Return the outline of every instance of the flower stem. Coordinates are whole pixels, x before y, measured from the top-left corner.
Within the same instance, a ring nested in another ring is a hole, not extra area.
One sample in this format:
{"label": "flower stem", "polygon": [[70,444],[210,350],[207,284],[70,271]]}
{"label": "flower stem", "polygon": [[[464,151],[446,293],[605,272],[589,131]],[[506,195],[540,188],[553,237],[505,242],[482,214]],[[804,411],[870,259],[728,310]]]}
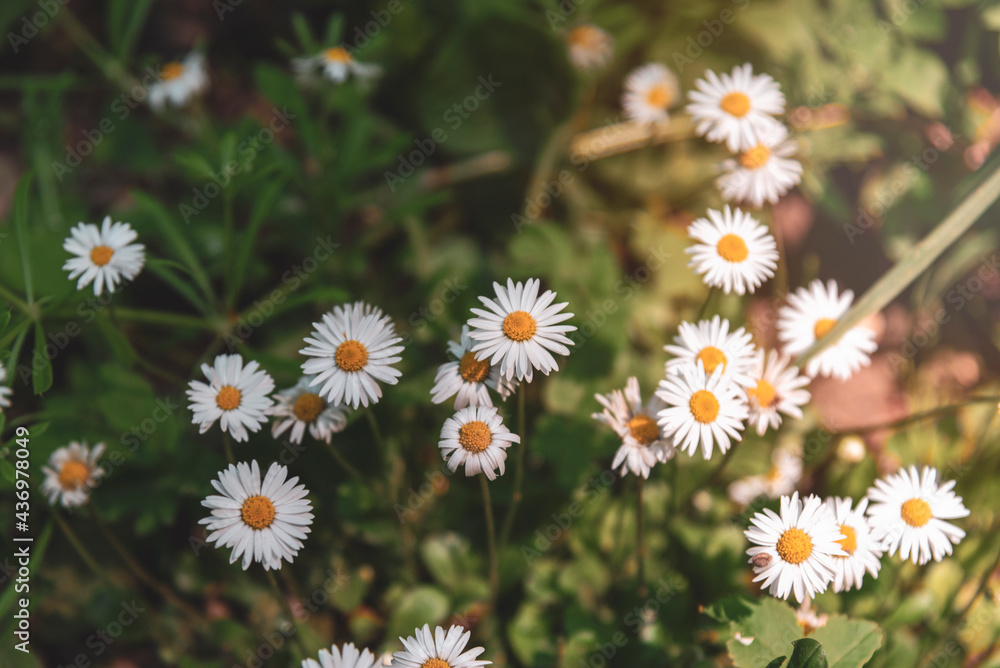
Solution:
{"label": "flower stem", "polygon": [[883,429],[897,429],[925,419],[956,410],[977,403],[998,403],[998,397],[980,396],[973,396],[962,402],[938,406],[891,422],[864,426],[840,432],[835,432],[835,435],[862,434]]}
{"label": "flower stem", "polygon": [[[331,442],[323,441],[335,461],[346,471],[364,485],[369,486],[368,482],[364,476]],[[377,481],[370,484],[370,486],[376,494],[381,494],[383,490],[382,485]]]}
{"label": "flower stem", "polygon": [[69,526],[59,511],[54,509],[53,515],[62,532],[78,554],[91,571],[100,579],[108,579],[107,572],[99,567],[96,561]]}
{"label": "flower stem", "polygon": [[228,432],[223,432],[223,446],[225,455],[227,459],[230,464],[236,464],[232,449],[231,442],[231,438]]}
{"label": "flower stem", "polygon": [[266,572],[269,582],[284,610],[289,616],[290,621],[296,629],[293,639],[298,655],[295,662],[297,664],[304,659],[309,654],[305,648],[301,630],[301,626],[287,598],[281,590],[275,577],[273,570],[267,570]]}
{"label": "flower stem", "polygon": [[639,597],[647,596],[648,590],[645,579],[644,560],[645,562],[644,521],[643,496],[643,478],[640,476],[636,476],[636,522],[637,556],[637,579],[638,583],[637,590]]}
{"label": "flower stem", "polygon": [[511,505],[506,514],[499,541],[501,550],[505,546],[512,528],[516,512],[522,498],[522,491],[524,472],[524,468],[528,443],[526,423],[526,400],[527,384],[522,382],[518,390],[518,412],[519,432],[521,437],[520,446],[515,464],[514,488]]}
{"label": "flower stem", "polygon": [[709,306],[715,295],[717,291],[715,287],[710,287],[705,299],[702,305],[699,310],[696,320],[698,321],[702,320],[708,311]]}
{"label": "flower stem", "polygon": [[495,612],[497,604],[499,582],[498,559],[495,535],[495,526],[488,481],[485,474],[480,473],[479,477],[483,498],[484,510],[487,529],[487,536],[489,559],[490,608]]}

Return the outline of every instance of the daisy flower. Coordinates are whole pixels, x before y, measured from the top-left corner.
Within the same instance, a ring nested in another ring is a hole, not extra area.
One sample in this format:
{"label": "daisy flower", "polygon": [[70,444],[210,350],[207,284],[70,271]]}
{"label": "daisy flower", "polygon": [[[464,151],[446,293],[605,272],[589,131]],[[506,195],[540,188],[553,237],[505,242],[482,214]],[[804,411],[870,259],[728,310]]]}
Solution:
{"label": "daisy flower", "polygon": [[694,367],[699,361],[709,376],[720,366],[732,381],[742,386],[751,386],[754,382],[749,373],[754,361],[755,347],[752,341],[752,336],[741,327],[730,334],[730,323],[716,314],[711,321],[703,320],[696,324],[684,322],[679,325],[675,345],[667,345],[664,349],[676,357],[666,363],[667,374],[675,373],[686,367]]}
{"label": "daisy flower", "polygon": [[506,289],[494,281],[496,300],[480,296],[480,300],[487,309],[472,308],[472,312],[478,316],[468,321],[470,338],[477,342],[472,349],[478,360],[489,360],[491,365],[500,364],[500,373],[509,380],[515,376],[519,381],[532,382],[534,368],[547,375],[558,367],[551,353],[569,355],[568,346],[574,343],[564,334],[577,330],[575,326],[557,324],[573,317],[573,313],[560,313],[567,303],[552,303],[557,294],[550,290],[538,297],[540,282],[537,278],[515,284],[509,277]]}
{"label": "daisy flower", "polygon": [[451,471],[456,471],[459,465],[464,465],[466,476],[472,476],[482,471],[490,481],[505,473],[506,449],[513,443],[520,443],[520,436],[510,432],[503,422],[495,407],[479,405],[462,408],[445,421],[441,432],[439,445],[442,455]]}
{"label": "daisy flower", "polygon": [[923,565],[932,558],[939,563],[945,555],[953,554],[952,544],[958,544],[965,535],[964,531],[948,521],[968,516],[970,512],[953,492],[955,480],[938,486],[936,469],[925,466],[920,474],[914,465],[883,480],[877,480],[874,487],[869,488],[867,495],[871,502],[867,514],[876,540],[880,541],[882,549],[893,556],[898,549],[903,560],[911,559],[913,563]]}
{"label": "daisy flower", "polygon": [[368,649],[359,650],[353,643],[347,643],[340,647],[333,645],[329,650],[323,649],[318,653],[319,661],[310,658],[302,661],[301,668],[375,668],[382,665],[380,658],[376,656]]}
{"label": "daisy flower", "polygon": [[676,454],[675,446],[662,432],[656,421],[657,412],[666,406],[654,393],[645,407],[642,402],[639,384],[636,377],[629,377],[625,390],[615,390],[606,395],[595,394],[595,398],[605,409],[600,413],[594,413],[591,417],[611,427],[623,442],[616,453],[612,465],[613,470],[620,468],[619,474],[624,476],[627,471],[647,479],[651,469],[657,462],[666,462]]}
{"label": "daisy flower", "polygon": [[668,110],[674,103],[679,93],[679,89],[676,76],[666,67],[658,63],[649,63],[631,71],[625,82],[625,91],[622,98],[622,106],[628,119],[636,123],[650,123],[669,120]]}
{"label": "daisy flower", "polygon": [[203,53],[193,52],[187,56],[183,62],[172,61],[166,64],[160,69],[160,79],[149,88],[149,104],[152,109],[159,111],[169,102],[173,107],[182,107],[194,96],[206,90],[209,82]]}
{"label": "daisy flower", "polygon": [[780,515],[767,508],[750,519],[752,526],[744,532],[748,540],[757,546],[747,550],[755,575],[754,582],[763,580],[761,587],[772,595],[786,600],[791,593],[800,603],[824,591],[833,579],[835,571],[834,557],[844,555],[839,542],[844,538],[832,514],[819,498],[812,495],[801,502],[796,491],[791,497],[783,496],[780,502]]}
{"label": "daisy flower", "polygon": [[253,561],[261,563],[266,570],[281,569],[283,559],[291,564],[311,529],[313,518],[311,503],[305,496],[308,492],[303,485],[297,485],[298,477],[287,479],[287,467],[275,463],[271,464],[262,482],[258,463],[254,460],[249,463],[230,464],[211,484],[221,495],[211,495],[202,501],[202,505],[212,510],[211,515],[198,521],[210,532],[206,540],[218,547],[231,547],[230,565],[242,556],[242,569],[247,570]]}
{"label": "daisy flower", "polygon": [[699,274],[703,274],[706,285],[723,289],[726,294],[751,294],[767,279],[773,277],[779,257],[775,240],[766,227],[748,214],[739,209],[731,209],[728,205],[721,211],[708,209],[706,218],[696,219],[688,228],[689,236],[699,242],[685,251],[693,256],[689,264]]}
{"label": "daisy flower", "polygon": [[96,463],[105,448],[102,442],[90,449],[87,444],[73,441],[67,446],[56,449],[50,457],[47,466],[42,466],[45,477],[42,486],[43,493],[47,495],[49,503],[53,505],[58,501],[66,508],[85,504],[89,498],[89,492],[105,472]]}
{"label": "daisy flower", "polygon": [[186,393],[190,401],[189,407],[193,412],[193,423],[201,425],[199,433],[205,433],[219,419],[222,431],[230,433],[237,442],[248,441],[248,430],[256,433],[265,422],[274,402],[268,395],[275,389],[274,381],[266,371],[260,370],[257,361],[251,361],[244,366],[242,355],[217,355],[212,367],[202,363],[201,370],[210,383],[192,380]]}
{"label": "daisy flower", "polygon": [[586,24],[577,26],[569,31],[566,36],[570,63],[578,70],[585,71],[599,69],[607,65],[611,59],[613,50],[613,40],[607,32],[593,25]]}
{"label": "daisy flower", "polygon": [[754,75],[751,63],[733,68],[731,74],[718,75],[712,71],[707,71],[704,79],[698,79],[695,83],[696,90],[689,91],[690,104],[685,108],[694,119],[697,135],[703,135],[708,141],[725,143],[730,151],[735,153],[753,148],[780,123],[771,116],[784,113],[785,100],[779,86],[769,75],[763,74]]}
{"label": "daisy flower", "polygon": [[322,322],[313,323],[314,330],[311,337],[304,338],[308,345],[299,352],[312,357],[301,365],[305,374],[314,374],[313,386],[322,385],[319,394],[335,405],[348,404],[355,407],[377,403],[383,394],[377,380],[394,386],[402,373],[391,366],[402,359],[397,356],[403,349],[390,318],[382,315],[381,310],[361,302],[356,302],[323,315]]}
{"label": "daisy flower", "polygon": [[142,270],[145,260],[145,245],[132,243],[138,236],[128,223],[112,222],[110,216],[106,216],[100,228],[94,224],[80,223],[70,231],[71,236],[64,240],[63,249],[76,256],[66,261],[62,269],[70,272],[68,278],[72,280],[78,277],[77,289],[81,290],[93,281],[95,295],[102,295],[105,285],[112,294],[121,282],[133,280]]}
{"label": "daisy flower", "polygon": [[448,346],[449,351],[456,361],[448,362],[439,366],[435,379],[435,384],[431,390],[432,402],[436,404],[442,403],[452,396],[455,396],[454,409],[459,409],[469,406],[483,405],[488,406],[494,405],[488,390],[493,389],[504,399],[511,395],[519,383],[501,376],[499,368],[490,364],[489,360],[478,360],[472,350],[474,341],[470,338],[468,325],[463,325],[459,342],[449,341]]}
{"label": "daisy flower", "polygon": [[758,435],[763,436],[768,428],[777,429],[782,422],[781,413],[800,420],[803,415],[800,407],[808,403],[810,399],[810,392],[804,388],[809,384],[809,378],[800,375],[797,367],[790,365],[790,358],[774,350],[768,351],[761,349],[756,352],[749,374],[753,382],[746,390],[749,404],[749,421],[751,425],[755,424]]}
{"label": "daisy flower", "polygon": [[853,499],[831,497],[826,500],[826,506],[833,515],[844,538],[838,542],[847,555],[834,557],[835,574],[833,588],[835,592],[848,591],[853,588],[860,589],[866,570],[873,578],[877,578],[881,565],[882,549],[873,536],[870,524],[864,515],[869,501],[865,497],[852,509]]}
{"label": "daisy flower", "polygon": [[271,412],[275,419],[272,425],[272,436],[277,438],[290,429],[289,439],[292,443],[299,444],[307,427],[314,439],[330,443],[332,434],[342,431],[347,423],[348,408],[331,404],[309,389],[314,380],[314,376],[303,376],[294,387],[283,390],[276,395],[276,404]]}
{"label": "daisy flower", "polygon": [[12,388],[3,385],[7,379],[7,372],[4,366],[0,363],[0,408],[5,408],[11,406],[10,398],[9,398],[12,393]]}
{"label": "daisy flower", "polygon": [[423,628],[415,630],[415,635],[404,639],[400,637],[406,651],[395,652],[392,657],[392,666],[399,668],[478,668],[493,662],[475,659],[486,650],[478,646],[463,652],[472,633],[459,626],[451,626],[446,633],[442,627],[436,627],[432,636],[429,625],[425,624]]}
{"label": "daisy flower", "polygon": [[801,455],[786,448],[781,447],[774,450],[771,457],[772,463],[771,469],[764,475],[751,476],[734,481],[728,488],[728,495],[731,500],[743,506],[749,506],[757,497],[764,496],[771,499],[775,499],[792,493],[801,479],[803,467]]}
{"label": "daisy flower", "polygon": [[311,57],[293,59],[292,64],[295,71],[301,74],[307,74],[320,67],[327,78],[335,83],[344,83],[351,75],[361,83],[368,83],[378,77],[383,70],[379,65],[359,62],[347,49],[341,46],[328,48],[316,55]]}
{"label": "daisy flower", "polygon": [[[849,290],[839,293],[836,282],[831,279],[825,286],[819,279],[812,281],[808,287],[801,287],[788,297],[788,304],[779,309],[778,336],[783,345],[784,352],[790,355],[801,355],[833,328],[836,323],[850,308],[853,300],[853,291]],[[805,374],[813,378],[817,375],[847,380],[858,370],[871,364],[870,356],[877,348],[875,331],[860,324],[851,329],[821,352],[810,359],[805,368]]]}
{"label": "daisy flower", "polygon": [[724,172],[716,181],[724,199],[739,204],[747,204],[756,208],[761,207],[765,201],[772,204],[801,181],[802,165],[792,157],[796,151],[795,145],[787,139],[787,129],[780,125],[759,137],[757,144],[743,151],[736,160],[725,160],[721,165]]}
{"label": "daisy flower", "polygon": [[803,635],[807,636],[826,625],[828,620],[828,615],[824,614],[818,614],[809,607],[808,608],[808,600],[796,610],[796,619],[797,623],[802,629]]}
{"label": "daisy flower", "polygon": [[700,364],[681,366],[675,374],[668,374],[666,379],[661,381],[656,394],[668,406],[658,412],[658,422],[665,436],[672,437],[675,447],[685,449],[689,455],[693,455],[700,445],[705,460],[711,459],[714,444],[723,454],[729,449],[731,440],[741,441],[742,422],[748,416],[746,404],[739,389],[724,372],[720,364],[710,376]]}

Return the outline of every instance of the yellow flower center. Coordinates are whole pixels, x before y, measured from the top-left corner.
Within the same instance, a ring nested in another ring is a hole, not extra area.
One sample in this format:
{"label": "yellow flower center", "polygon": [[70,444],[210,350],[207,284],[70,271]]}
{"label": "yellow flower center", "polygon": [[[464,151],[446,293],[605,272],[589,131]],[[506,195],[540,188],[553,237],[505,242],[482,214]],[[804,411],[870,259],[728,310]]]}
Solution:
{"label": "yellow flower center", "polygon": [[739,159],[741,165],[745,168],[751,170],[755,170],[766,164],[770,156],[770,150],[762,144],[759,144],[754,147],[742,153]]}
{"label": "yellow flower center", "polygon": [[509,339],[520,342],[526,341],[532,338],[536,332],[537,328],[537,322],[530,314],[524,311],[514,311],[506,316],[503,322],[502,328],[503,332]]}
{"label": "yellow flower center", "polygon": [[689,402],[689,406],[691,413],[695,420],[703,424],[713,423],[719,414],[719,403],[716,397],[710,392],[706,390],[698,390],[692,396]]}
{"label": "yellow flower center", "polygon": [[814,323],[814,337],[818,340],[825,336],[834,326],[836,324],[836,320],[828,318],[821,318]]}
{"label": "yellow flower center", "polygon": [[649,89],[647,93],[647,101],[649,105],[659,109],[663,109],[667,108],[672,100],[672,97],[669,88],[663,84],[658,84]]}
{"label": "yellow flower center", "polygon": [[798,564],[806,560],[810,556],[812,549],[812,542],[810,538],[803,530],[796,528],[786,530],[779,539],[776,545],[776,550],[780,557],[786,562],[792,564]]}
{"label": "yellow flower center", "polygon": [[596,47],[601,41],[601,32],[592,26],[584,25],[573,29],[569,33],[567,38],[569,43],[574,46],[589,47]]}
{"label": "yellow flower center", "polygon": [[324,58],[329,62],[343,63],[347,63],[351,62],[352,58],[351,54],[343,47],[335,47],[324,50]]}
{"label": "yellow flower center", "polygon": [[640,413],[631,418],[626,425],[631,435],[636,441],[645,446],[650,444],[659,439],[660,435],[659,427],[653,419],[647,415]]}
{"label": "yellow flower center", "polygon": [[170,81],[179,78],[184,72],[184,66],[178,62],[169,62],[162,67],[160,74],[161,78],[166,81]]}
{"label": "yellow flower center", "polygon": [[234,410],[241,404],[241,391],[231,385],[225,385],[218,392],[216,401],[219,408],[226,411]]}
{"label": "yellow flower center", "polygon": [[488,376],[491,368],[488,360],[477,360],[474,353],[470,352],[465,353],[462,357],[459,364],[459,372],[462,378],[468,382],[483,382]]}
{"label": "yellow flower center", "polygon": [[459,434],[459,444],[466,450],[473,453],[478,453],[487,449],[492,440],[492,435],[487,425],[481,421],[472,421],[460,427]]}
{"label": "yellow flower center", "polygon": [[747,95],[741,92],[731,92],[724,96],[720,102],[720,106],[723,111],[736,118],[740,118],[746,115],[750,110],[750,101]]}
{"label": "yellow flower center", "polygon": [[75,490],[85,483],[89,476],[90,472],[89,467],[85,463],[78,461],[72,460],[64,463],[58,475],[58,480],[61,487],[66,490]]}
{"label": "yellow flower center", "polygon": [[772,467],[766,475],[766,479],[770,482],[776,482],[781,478],[782,474],[780,468],[776,466],[772,466]]}
{"label": "yellow flower center", "polygon": [[910,527],[918,528],[927,524],[933,516],[931,509],[928,503],[922,499],[918,498],[912,498],[902,504],[901,513],[901,517]]}
{"label": "yellow flower center", "polygon": [[768,408],[773,405],[776,399],[776,391],[773,385],[767,381],[761,378],[758,382],[755,388],[751,388],[747,390],[748,396],[755,399],[761,408]]}
{"label": "yellow flower center", "polygon": [[695,359],[701,361],[706,372],[710,374],[714,372],[716,368],[721,364],[724,368],[727,361],[725,354],[719,349],[713,346],[707,346],[700,351]]}
{"label": "yellow flower center", "polygon": [[339,345],[335,353],[335,361],[338,367],[347,372],[356,372],[362,369],[366,364],[368,360],[368,352],[365,346],[358,341],[352,339],[344,342]]}
{"label": "yellow flower center", "polygon": [[304,393],[297,398],[293,406],[293,413],[298,420],[305,422],[310,423],[316,420],[319,415],[326,407],[326,402],[316,394],[312,393]]}
{"label": "yellow flower center", "polygon": [[851,527],[843,523],[840,527],[841,533],[846,537],[837,541],[840,544],[844,551],[852,556],[857,547],[857,535],[855,530]]}
{"label": "yellow flower center", "polygon": [[451,668],[451,665],[447,662],[441,659],[435,658],[429,658],[423,663],[422,663],[420,668]]}
{"label": "yellow flower center", "polygon": [[267,498],[263,496],[252,496],[245,500],[242,506],[241,515],[244,523],[248,526],[256,530],[261,530],[266,528],[271,525],[275,518],[275,508],[272,502]]}
{"label": "yellow flower center", "polygon": [[106,266],[110,261],[114,252],[109,246],[100,245],[93,248],[90,253],[90,257],[93,263],[98,266]]}
{"label": "yellow flower center", "polygon": [[743,239],[735,234],[727,234],[720,239],[717,244],[717,253],[725,260],[734,263],[743,262],[748,256],[748,249]]}

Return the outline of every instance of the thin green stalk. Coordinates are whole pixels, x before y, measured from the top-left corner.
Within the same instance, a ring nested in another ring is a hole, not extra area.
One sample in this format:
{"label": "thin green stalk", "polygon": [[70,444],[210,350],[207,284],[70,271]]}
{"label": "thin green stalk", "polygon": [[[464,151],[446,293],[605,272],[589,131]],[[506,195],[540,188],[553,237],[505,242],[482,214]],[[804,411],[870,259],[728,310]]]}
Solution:
{"label": "thin green stalk", "polygon": [[383,491],[381,484],[376,481],[371,483],[364,476],[331,442],[324,441],[324,443],[336,462],[353,477],[366,486],[370,486],[377,495],[381,495]]}
{"label": "thin green stalk", "polygon": [[480,473],[479,476],[482,493],[487,531],[487,537],[489,561],[490,610],[495,612],[497,604],[499,582],[498,559],[495,532],[495,526],[488,481],[484,473]]}
{"label": "thin green stalk", "polygon": [[637,552],[636,556],[637,560],[637,592],[640,597],[646,597],[648,590],[646,583],[644,565],[646,553],[644,538],[644,520],[643,497],[643,478],[640,476],[636,476],[636,526]]}
{"label": "thin green stalk", "polygon": [[293,640],[298,655],[295,661],[296,665],[303,660],[308,654],[307,650],[305,649],[301,631],[301,626],[287,598],[281,590],[275,577],[273,570],[266,570],[267,577],[272,588],[275,594],[296,630]]}
{"label": "thin green stalk", "polygon": [[702,305],[699,310],[696,320],[701,321],[708,311],[709,306],[714,297],[718,290],[714,287],[710,287],[705,299]]}
{"label": "thin green stalk", "polygon": [[870,425],[840,432],[835,432],[834,435],[844,435],[861,434],[884,429],[897,429],[921,421],[925,419],[954,411],[966,406],[978,403],[998,403],[998,397],[980,397],[976,396],[958,403],[939,406],[890,422]]}
{"label": "thin green stalk", "polygon": [[224,252],[223,265],[224,269],[223,276],[224,280],[223,293],[226,297],[224,312],[229,312],[236,298],[239,287],[232,283],[232,277],[234,261],[233,250],[235,239],[235,234],[233,216],[233,203],[231,194],[227,191],[223,196],[224,214]]}
{"label": "thin green stalk", "polygon": [[80,557],[97,578],[107,580],[108,578],[106,569],[102,569],[76,535],[70,528],[59,511],[54,509],[53,515],[62,532]]}
{"label": "thin green stalk", "polygon": [[159,324],[163,324],[202,329],[214,332],[218,331],[218,324],[204,319],[183,314],[159,311],[118,308],[115,316],[122,320]]}
{"label": "thin green stalk", "polygon": [[13,292],[2,286],[0,286],[0,298],[7,300],[28,317],[33,319],[35,312],[29,305],[29,304],[18,297]]}
{"label": "thin green stalk", "polygon": [[228,462],[231,464],[235,464],[236,462],[233,454],[230,435],[227,430],[226,432],[223,432],[223,445],[224,453]]}
{"label": "thin green stalk", "polygon": [[515,465],[514,489],[511,504],[506,514],[499,541],[501,551],[506,544],[510,534],[518,507],[522,499],[522,490],[524,474],[524,469],[528,442],[526,420],[526,399],[527,383],[522,382],[518,390],[518,415],[519,433],[521,438]]}

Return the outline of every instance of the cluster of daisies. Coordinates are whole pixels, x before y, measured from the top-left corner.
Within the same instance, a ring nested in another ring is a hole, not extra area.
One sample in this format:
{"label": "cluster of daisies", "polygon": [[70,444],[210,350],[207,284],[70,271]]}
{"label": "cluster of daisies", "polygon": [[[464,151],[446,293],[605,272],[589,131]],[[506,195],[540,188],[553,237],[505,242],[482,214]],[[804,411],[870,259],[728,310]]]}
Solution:
{"label": "cluster of daisies", "polygon": [[406,638],[399,637],[405,650],[395,652],[386,660],[367,649],[359,650],[352,642],[339,646],[335,645],[319,652],[318,661],[310,658],[302,661],[301,668],[376,668],[382,666],[392,666],[400,668],[479,668],[493,662],[477,659],[485,650],[481,647],[466,649],[471,633],[460,626],[453,625],[446,631],[441,627],[436,627],[432,633],[429,625],[416,629],[414,635]]}

